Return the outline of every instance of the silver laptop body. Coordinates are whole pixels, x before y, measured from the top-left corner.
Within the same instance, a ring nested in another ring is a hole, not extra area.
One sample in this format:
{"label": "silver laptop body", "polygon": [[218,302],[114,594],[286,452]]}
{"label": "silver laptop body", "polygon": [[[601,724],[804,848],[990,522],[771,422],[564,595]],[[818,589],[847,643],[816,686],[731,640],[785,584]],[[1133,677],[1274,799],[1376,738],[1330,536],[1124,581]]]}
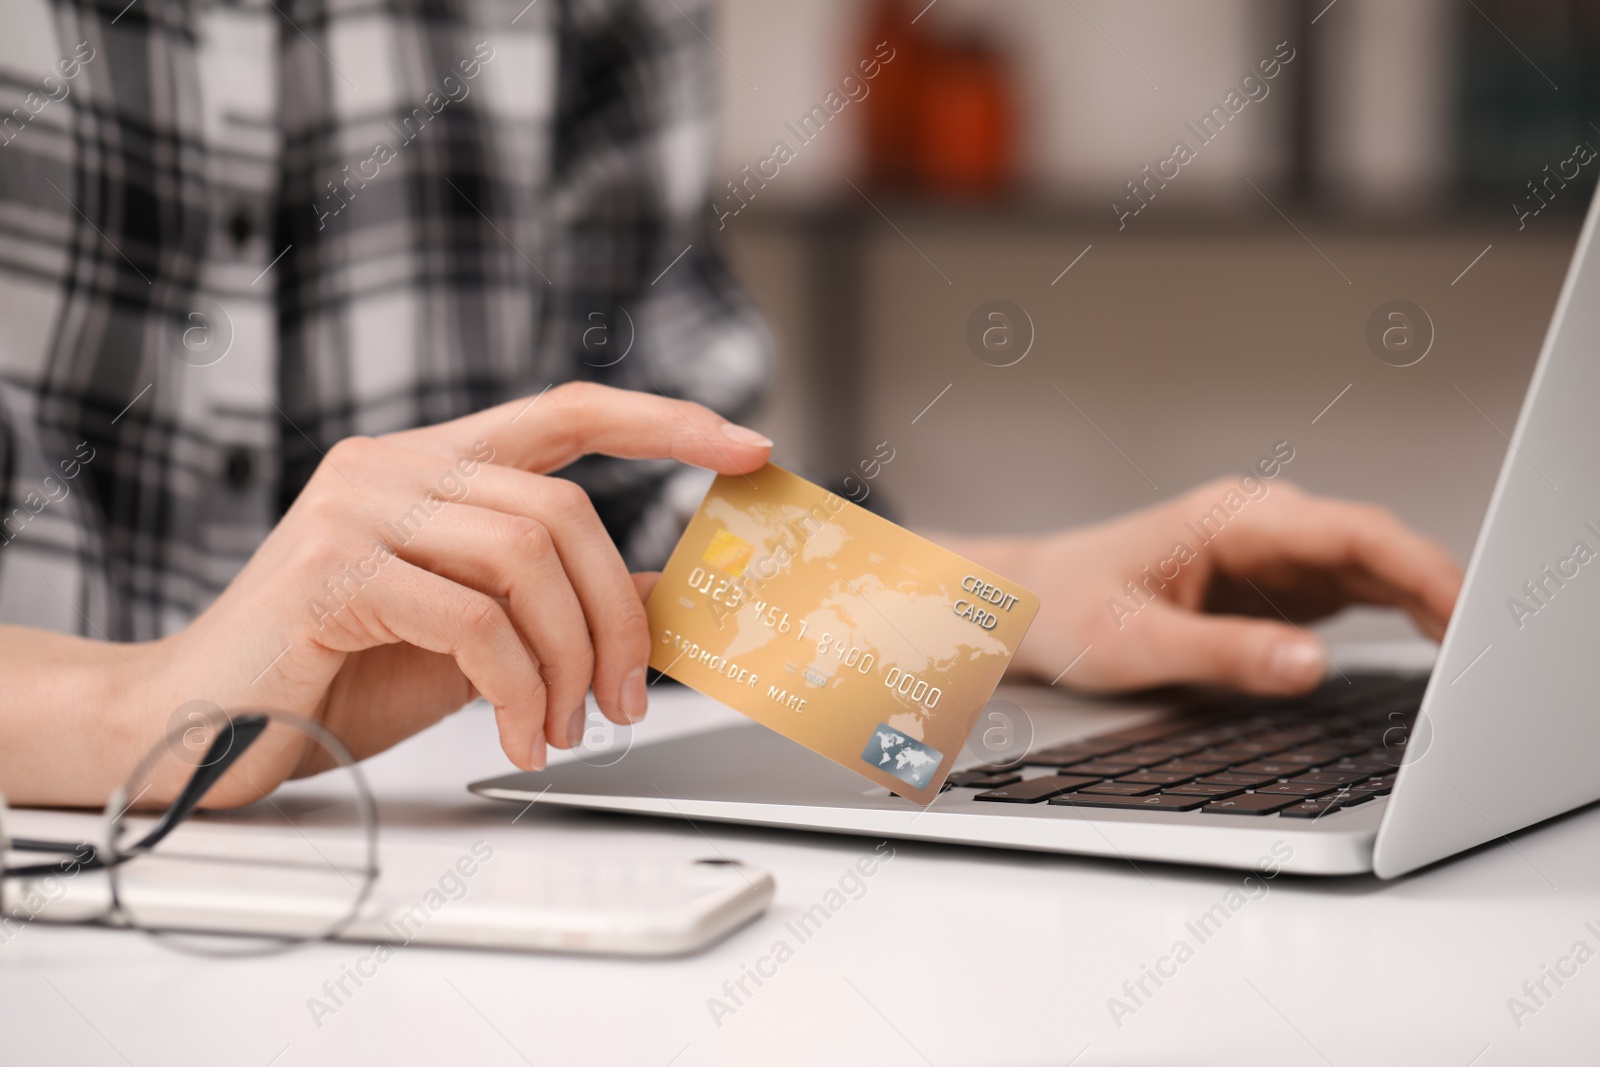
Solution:
{"label": "silver laptop body", "polygon": [[[1600,416],[1600,251],[1594,242],[1599,197],[1592,201],[1469,565],[1461,598],[1426,685],[1390,794],[1311,818],[1195,811],[1103,810],[1058,803],[995,803],[978,800],[978,790],[954,788],[921,809],[753,722],[640,747],[610,768],[576,763],[474,783],[470,789],[486,797],[633,813],[1021,849],[1329,875],[1369,872],[1394,877],[1600,799]],[[1036,731],[1032,752],[1091,734],[1159,721],[1173,711],[1152,706],[1090,705],[1050,690],[1003,689],[998,695],[1024,708]],[[1045,765],[1023,770],[1027,778],[1057,773]]]}

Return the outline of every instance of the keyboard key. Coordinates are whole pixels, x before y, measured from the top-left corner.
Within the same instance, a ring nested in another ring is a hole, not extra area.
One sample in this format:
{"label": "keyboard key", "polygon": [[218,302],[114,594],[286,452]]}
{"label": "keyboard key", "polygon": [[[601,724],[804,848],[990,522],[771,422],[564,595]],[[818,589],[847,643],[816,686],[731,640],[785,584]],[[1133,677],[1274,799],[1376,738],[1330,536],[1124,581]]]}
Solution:
{"label": "keyboard key", "polygon": [[1304,772],[1305,768],[1302,764],[1274,761],[1257,761],[1233,767],[1233,773],[1269,775],[1276,777],[1291,777]]}
{"label": "keyboard key", "polygon": [[1323,723],[1296,727],[1275,728],[1252,736],[1247,740],[1261,744],[1276,744],[1281,743],[1286,747],[1320,739],[1326,731]]}
{"label": "keyboard key", "polygon": [[1245,732],[1248,728],[1242,724],[1237,725],[1192,731],[1171,736],[1169,740],[1180,743],[1194,744],[1199,746],[1216,745],[1235,739]]}
{"label": "keyboard key", "polygon": [[1164,794],[1158,794],[1141,797],[1104,795],[1084,791],[1056,797],[1049,802],[1053,805],[1070,805],[1076,807],[1153,810],[1164,811],[1190,811],[1208,803],[1207,798]]}
{"label": "keyboard key", "polygon": [[1285,817],[1315,819],[1331,811],[1342,810],[1340,805],[1324,799],[1310,799],[1302,801],[1282,810],[1280,814]]}
{"label": "keyboard key", "polygon": [[1338,792],[1319,798],[1307,800],[1283,810],[1282,815],[1293,817],[1305,817],[1314,818],[1329,810],[1339,811],[1359,805],[1373,799],[1375,795],[1364,791],[1352,791],[1347,793]]}
{"label": "keyboard key", "polygon": [[1275,783],[1263,786],[1256,790],[1257,794],[1309,797],[1319,797],[1336,791],[1337,787],[1333,785],[1309,783],[1292,781],[1285,783]]}
{"label": "keyboard key", "polygon": [[1348,804],[1371,798],[1377,795],[1369,791],[1355,788],[1350,786],[1341,786],[1334,791],[1318,799]]}
{"label": "keyboard key", "polygon": [[1235,785],[1245,788],[1254,788],[1277,781],[1279,775],[1244,774],[1234,771],[1226,773],[1208,776],[1200,779],[1198,783],[1206,785]]}
{"label": "keyboard key", "polygon": [[1297,753],[1306,753],[1318,757],[1318,762],[1331,763],[1342,759],[1356,756],[1369,751],[1372,746],[1372,735],[1366,735],[1356,738],[1334,739],[1323,739],[1293,750]]}
{"label": "keyboard key", "polygon": [[1352,727],[1352,733],[1377,727],[1381,730],[1389,727],[1406,725],[1416,708],[1408,701],[1406,706],[1379,704],[1347,709],[1343,717]]}
{"label": "keyboard key", "polygon": [[1034,766],[1065,767],[1100,758],[1096,755],[1085,753],[1065,753],[1046,751],[1031,752],[1018,762],[1022,765]]}
{"label": "keyboard key", "polygon": [[1130,747],[1131,741],[1108,741],[1088,738],[1042,749],[1039,754],[1052,755],[1067,755],[1078,754],[1081,759],[1109,754]]}
{"label": "keyboard key", "polygon": [[1380,760],[1365,758],[1356,758],[1340,760],[1324,766],[1321,770],[1339,773],[1360,773],[1364,776],[1371,775],[1380,775],[1392,769],[1392,766]]}
{"label": "keyboard key", "polygon": [[1143,771],[1136,773],[1125,775],[1118,778],[1119,782],[1163,786],[1170,786],[1191,780],[1199,776],[1195,774],[1171,773],[1155,771]]}
{"label": "keyboard key", "polygon": [[1116,754],[1121,761],[1135,761],[1147,764],[1162,762],[1194,752],[1202,746],[1162,742],[1135,746]]}
{"label": "keyboard key", "polygon": [[1203,810],[1208,813],[1250,815],[1267,815],[1281,810],[1304,799],[1291,796],[1275,796],[1257,792],[1209,802]]}
{"label": "keyboard key", "polygon": [[1081,791],[1092,792],[1098,794],[1124,796],[1141,796],[1150,794],[1160,791],[1161,786],[1156,784],[1143,784],[1134,782],[1112,781],[1083,786]]}
{"label": "keyboard key", "polygon": [[1035,803],[1097,781],[1097,779],[1064,775],[1046,775],[980,793],[973,797],[973,800],[1014,803]]}
{"label": "keyboard key", "polygon": [[1296,776],[1292,781],[1296,782],[1342,786],[1365,780],[1369,775],[1351,772],[1338,772],[1332,771],[1325,769]]}
{"label": "keyboard key", "polygon": [[1271,762],[1285,763],[1299,766],[1303,769],[1332,761],[1333,757],[1326,756],[1318,753],[1299,750],[1293,750],[1286,752],[1282,752],[1271,757]]}
{"label": "keyboard key", "polygon": [[1295,746],[1298,742],[1291,740],[1285,740],[1278,742],[1260,741],[1252,737],[1243,739],[1218,747],[1218,752],[1226,752],[1232,755],[1237,755],[1239,759],[1257,758],[1285,750]]}
{"label": "keyboard key", "polygon": [[1021,775],[1013,772],[977,769],[952,773],[947,780],[947,784],[955,787],[992,789],[1011,784],[1021,780]]}
{"label": "keyboard key", "polygon": [[1071,765],[1062,772],[1093,777],[1116,777],[1137,771],[1141,768],[1142,764],[1102,760],[1094,760]]}
{"label": "keyboard key", "polygon": [[1201,761],[1190,759],[1185,759],[1157,765],[1151,768],[1152,771],[1166,773],[1182,773],[1192,776],[1220,773],[1228,768],[1229,764],[1221,762]]}
{"label": "keyboard key", "polygon": [[1261,752],[1238,749],[1229,746],[1227,747],[1201,751],[1193,754],[1196,759],[1219,762],[1225,762],[1231,765],[1244,763],[1262,759],[1271,754]]}
{"label": "keyboard key", "polygon": [[1202,782],[1191,782],[1170,787],[1163,791],[1169,794],[1196,796],[1201,796],[1219,799],[1236,795],[1244,792],[1245,787],[1215,784],[1206,784]]}

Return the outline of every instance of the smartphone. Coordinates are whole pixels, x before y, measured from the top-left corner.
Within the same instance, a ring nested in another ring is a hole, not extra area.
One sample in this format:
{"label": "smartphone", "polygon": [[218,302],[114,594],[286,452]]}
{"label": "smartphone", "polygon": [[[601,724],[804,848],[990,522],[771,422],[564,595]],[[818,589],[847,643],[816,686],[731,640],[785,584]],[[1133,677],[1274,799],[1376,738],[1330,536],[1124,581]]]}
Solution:
{"label": "smartphone", "polygon": [[[472,877],[463,876],[462,850],[407,846],[385,850],[385,866],[371,897],[355,922],[339,936],[345,940],[578,953],[650,956],[682,955],[701,950],[764,913],[774,897],[775,881],[770,872],[724,857],[678,860],[607,858],[559,860],[526,847],[490,846],[481,840],[472,847],[484,855]],[[426,904],[442,879],[453,893],[462,882],[468,890],[423,918],[418,903]],[[440,874],[452,870],[457,879]]]}
{"label": "smartphone", "polygon": [[703,949],[765,912],[775,893],[775,878],[763,869],[728,858],[620,857],[601,842],[574,844],[558,853],[534,843],[478,840],[452,845],[383,839],[377,850],[377,876],[369,881],[366,846],[351,849],[350,842],[248,827],[184,826],[149,853],[118,867],[113,881],[104,870],[11,885],[6,903],[26,902],[29,916],[45,922],[96,921],[176,935],[222,936],[214,950],[227,953],[226,940],[306,936],[311,929],[343,941],[397,945],[423,944],[488,949],[641,956],[684,955]]}

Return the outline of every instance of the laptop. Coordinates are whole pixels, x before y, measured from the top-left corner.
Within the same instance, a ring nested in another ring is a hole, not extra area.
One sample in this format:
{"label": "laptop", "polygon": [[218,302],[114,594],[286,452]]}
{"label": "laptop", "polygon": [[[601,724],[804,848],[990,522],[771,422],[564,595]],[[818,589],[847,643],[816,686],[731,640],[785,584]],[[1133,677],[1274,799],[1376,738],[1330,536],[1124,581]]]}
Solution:
{"label": "laptop", "polygon": [[1430,671],[1362,670],[1337,664],[1321,687],[1304,698],[1264,700],[1220,695],[1118,715],[1047,689],[1003,691],[1033,729],[1027,751],[958,764],[945,790],[926,808],[909,803],[754,722],[636,747],[611,767],[579,762],[477,782],[469,788],[484,797],[631,813],[973,845],[1327,875],[1366,873],[1396,877],[1600,799],[1600,276],[1600,249],[1594,241],[1599,197],[1592,201],[1469,565],[1457,608]]}

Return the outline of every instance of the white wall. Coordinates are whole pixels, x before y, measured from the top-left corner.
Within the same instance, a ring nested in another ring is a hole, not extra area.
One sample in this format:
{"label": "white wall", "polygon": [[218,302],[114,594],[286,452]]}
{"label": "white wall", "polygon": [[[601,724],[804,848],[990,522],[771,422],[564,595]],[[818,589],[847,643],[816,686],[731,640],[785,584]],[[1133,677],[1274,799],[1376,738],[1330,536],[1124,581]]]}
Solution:
{"label": "white wall", "polygon": [[[796,140],[783,125],[809,111],[856,63],[863,31],[857,24],[858,0],[721,0],[715,39],[725,58],[719,58],[723,103],[719,172],[730,178],[743,166],[768,156],[775,138],[794,145]],[[855,117],[847,112],[804,150],[763,195],[789,199],[808,199],[836,191],[856,157],[854,124],[840,125]]]}

